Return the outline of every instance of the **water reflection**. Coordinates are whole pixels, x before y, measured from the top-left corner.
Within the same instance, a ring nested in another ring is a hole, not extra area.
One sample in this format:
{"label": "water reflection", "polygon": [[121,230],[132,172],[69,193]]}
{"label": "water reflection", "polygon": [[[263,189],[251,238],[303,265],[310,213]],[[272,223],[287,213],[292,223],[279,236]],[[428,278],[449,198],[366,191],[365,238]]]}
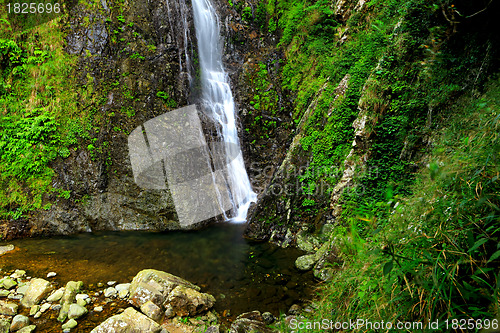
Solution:
{"label": "water reflection", "polygon": [[127,232],[82,234],[71,237],[61,237],[46,239],[28,239],[11,242],[21,250],[0,257],[1,266],[5,269],[19,268],[28,270],[29,274],[44,277],[50,270],[58,273],[57,279],[62,283],[71,280],[82,280],[87,285],[114,280],[121,282],[129,282],[140,269],[151,268],[162,270],[182,277],[202,287],[204,291],[213,294],[217,299],[216,310],[221,311],[229,309],[233,315],[252,310],[269,311],[276,315],[287,310],[293,304],[308,297],[313,286],[311,273],[302,273],[294,268],[294,260],[302,253],[295,249],[284,249],[265,243],[251,243],[242,238],[244,225],[221,223],[199,232],[177,232],[161,233]]}

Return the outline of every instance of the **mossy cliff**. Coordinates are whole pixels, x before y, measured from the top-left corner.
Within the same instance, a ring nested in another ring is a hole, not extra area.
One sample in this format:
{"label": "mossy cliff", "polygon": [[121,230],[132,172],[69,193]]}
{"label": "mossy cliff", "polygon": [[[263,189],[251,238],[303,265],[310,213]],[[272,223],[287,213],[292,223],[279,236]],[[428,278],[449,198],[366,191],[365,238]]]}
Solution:
{"label": "mossy cliff", "polygon": [[134,129],[146,121],[178,106],[188,104],[191,80],[195,76],[193,51],[196,40],[184,30],[193,30],[191,12],[183,1],[151,4],[146,1],[79,1],[68,7],[66,14],[46,23],[28,28],[4,15],[1,28],[2,66],[2,89],[0,102],[2,106],[0,153],[2,158],[1,171],[0,214],[4,233],[8,238],[38,234],[56,234],[105,229],[112,230],[146,229],[157,230],[176,228],[176,218],[169,194],[164,191],[143,191],[134,184],[127,148],[127,136]]}

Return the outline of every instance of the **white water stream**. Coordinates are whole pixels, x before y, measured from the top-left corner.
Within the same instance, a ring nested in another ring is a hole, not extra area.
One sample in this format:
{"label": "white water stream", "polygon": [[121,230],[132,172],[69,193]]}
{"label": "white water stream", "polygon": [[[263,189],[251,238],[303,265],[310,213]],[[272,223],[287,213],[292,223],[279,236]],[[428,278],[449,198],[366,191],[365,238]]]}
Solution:
{"label": "white water stream", "polygon": [[[234,213],[232,217],[227,219],[233,222],[245,222],[248,210],[251,203],[256,201],[256,195],[253,191],[246,171],[237,133],[235,105],[228,78],[222,63],[222,50],[218,16],[209,0],[192,0],[196,35],[198,43],[198,54],[201,76],[202,102],[209,117],[220,125],[219,134],[225,143],[227,167],[227,178]],[[229,156],[238,156],[230,161]],[[237,152],[229,151],[236,148]]]}

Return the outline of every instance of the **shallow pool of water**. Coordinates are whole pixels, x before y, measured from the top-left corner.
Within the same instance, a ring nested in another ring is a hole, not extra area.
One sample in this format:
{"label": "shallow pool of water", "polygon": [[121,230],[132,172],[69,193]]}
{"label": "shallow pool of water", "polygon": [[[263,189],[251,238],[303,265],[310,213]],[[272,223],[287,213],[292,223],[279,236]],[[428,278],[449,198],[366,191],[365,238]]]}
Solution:
{"label": "shallow pool of water", "polygon": [[193,232],[176,232],[160,233],[138,232],[115,232],[80,234],[75,236],[16,240],[8,243],[16,245],[17,250],[0,257],[0,266],[5,270],[17,268],[26,270],[31,276],[45,277],[48,272],[54,271],[58,274],[56,278],[61,284],[71,280],[81,280],[90,289],[99,282],[115,281],[119,283],[130,282],[139,271],[146,268],[152,268],[168,272],[188,280],[202,287],[202,291],[210,293],[216,297],[216,310],[221,314],[226,310],[230,310],[230,317],[252,310],[269,311],[276,315],[287,310],[293,303],[301,303],[310,296],[314,285],[312,274],[299,272],[294,266],[294,260],[303,253],[296,249],[283,249],[268,243],[255,243],[247,241],[242,237],[244,225],[221,223],[208,228]]}

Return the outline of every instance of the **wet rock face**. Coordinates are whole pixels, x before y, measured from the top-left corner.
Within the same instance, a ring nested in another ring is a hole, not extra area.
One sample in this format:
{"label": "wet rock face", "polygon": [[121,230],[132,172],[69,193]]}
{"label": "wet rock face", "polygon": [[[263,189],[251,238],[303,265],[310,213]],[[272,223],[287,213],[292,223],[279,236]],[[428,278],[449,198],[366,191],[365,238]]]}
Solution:
{"label": "wet rock face", "polygon": [[167,230],[180,229],[170,193],[162,190],[143,190],[135,184],[129,159],[127,142],[128,134],[146,121],[180,106],[187,105],[191,91],[192,79],[195,75],[193,53],[195,46],[193,20],[189,3],[184,0],[167,0],[157,1],[137,0],[126,2],[107,0],[92,3],[80,4],[73,7],[64,30],[66,34],[66,51],[79,57],[74,73],[78,84],[89,88],[94,93],[81,101],[82,111],[92,109],[95,114],[89,139],[81,139],[76,150],[67,159],[55,161],[52,166],[56,175],[53,181],[54,188],[70,192],[70,197],[66,199],[53,195],[50,199],[55,203],[50,209],[35,212],[31,218],[24,234],[12,234],[13,238],[25,235],[62,234],[96,230]]}
{"label": "wet rock face", "polygon": [[171,316],[175,315],[182,316],[193,316],[206,311],[213,307],[215,300],[213,296],[208,294],[199,292],[199,287],[183,279],[168,273],[151,269],[147,269],[138,273],[131,283],[130,290],[129,302],[140,309],[144,313],[154,320],[159,320],[165,312]]}

